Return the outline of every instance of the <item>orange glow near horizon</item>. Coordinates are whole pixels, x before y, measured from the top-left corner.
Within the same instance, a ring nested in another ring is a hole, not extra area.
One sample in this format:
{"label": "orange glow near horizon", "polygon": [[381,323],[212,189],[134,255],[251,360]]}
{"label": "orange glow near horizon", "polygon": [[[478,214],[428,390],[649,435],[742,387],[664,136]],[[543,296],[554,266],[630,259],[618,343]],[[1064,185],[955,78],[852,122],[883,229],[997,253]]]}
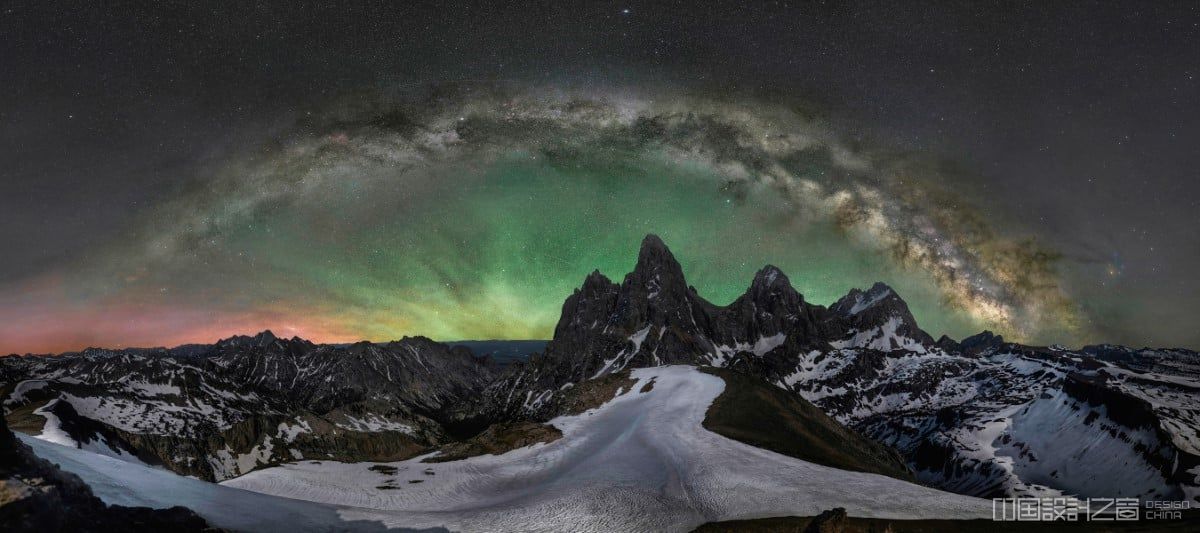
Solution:
{"label": "orange glow near horizon", "polygon": [[209,344],[234,335],[253,334],[268,329],[281,337],[297,336],[318,343],[332,343],[362,340],[346,329],[315,316],[291,316],[270,312],[220,314],[210,311],[184,310],[165,308],[151,310],[138,305],[136,309],[122,308],[117,309],[60,311],[52,315],[40,313],[20,317],[0,311],[0,354],[27,353],[45,354],[78,351],[88,347],[118,348],[139,347],[172,347],[184,344],[198,343]]}
{"label": "orange glow near horizon", "polygon": [[0,307],[0,355],[32,353],[40,354],[78,351],[88,347],[118,348],[137,347],[170,347],[192,343],[209,343],[238,334],[253,334],[268,328],[281,337],[298,336],[318,343],[341,342],[363,340],[343,323],[329,318],[328,313],[291,306],[274,306],[262,309],[243,311],[201,309],[173,304],[159,304],[113,299],[96,306],[96,302],[73,303],[64,297],[57,280],[47,277],[25,287],[19,302],[4,302]]}

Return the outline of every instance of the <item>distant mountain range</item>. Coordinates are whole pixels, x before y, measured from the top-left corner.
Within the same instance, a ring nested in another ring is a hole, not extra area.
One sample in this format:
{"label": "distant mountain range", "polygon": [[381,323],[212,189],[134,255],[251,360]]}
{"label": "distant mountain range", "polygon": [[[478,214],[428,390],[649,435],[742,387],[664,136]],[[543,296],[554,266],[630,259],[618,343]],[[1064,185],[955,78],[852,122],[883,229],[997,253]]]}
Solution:
{"label": "distant mountain range", "polygon": [[490,358],[497,366],[503,368],[513,363],[526,360],[533,354],[542,352],[548,342],[547,340],[465,340],[461,341],[452,341],[443,343],[451,347],[462,346],[472,351],[477,356]]}
{"label": "distant mountain range", "polygon": [[[212,481],[227,480],[269,466],[300,460],[395,461],[434,451],[468,456],[554,438],[537,424],[601,403],[623,389],[631,369],[690,364],[724,376],[727,394],[714,403],[737,417],[710,416],[705,427],[741,442],[833,466],[916,480],[949,491],[978,496],[1067,494],[1200,500],[1200,354],[1186,350],[1135,349],[1106,345],[1072,349],[1018,345],[986,332],[958,341],[933,337],[921,330],[901,296],[883,283],[852,292],[828,307],[808,303],[779,269],[768,265],[757,273],[746,293],[725,307],[709,303],[687,284],[678,262],[658,237],[644,239],[635,268],[618,284],[595,271],[565,302],[552,341],[438,343],[419,337],[384,343],[317,345],[299,338],[281,339],[268,332],[172,349],[88,350],[51,357],[0,357],[0,396],[9,425],[16,430],[130,461],[140,462]],[[814,427],[848,453],[817,457],[788,443],[812,437]],[[737,420],[787,421],[776,427]]]}

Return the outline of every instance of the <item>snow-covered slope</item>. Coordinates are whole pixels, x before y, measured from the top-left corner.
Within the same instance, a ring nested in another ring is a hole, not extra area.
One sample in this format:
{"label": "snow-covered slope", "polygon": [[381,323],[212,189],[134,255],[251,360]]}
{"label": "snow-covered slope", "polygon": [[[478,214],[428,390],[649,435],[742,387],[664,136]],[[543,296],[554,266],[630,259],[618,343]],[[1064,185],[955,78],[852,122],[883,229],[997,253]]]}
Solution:
{"label": "snow-covered slope", "polygon": [[794,371],[777,384],[800,394],[840,421],[906,454],[921,480],[956,492],[981,495],[1043,495],[1116,496],[1166,499],[1195,497],[1200,478],[1186,471],[1194,466],[1200,418],[1200,381],[1185,376],[1131,371],[1075,353],[1002,344],[975,355],[948,353],[933,347],[927,352],[844,349],[831,352],[813,351],[799,356]]}
{"label": "snow-covered slope", "polygon": [[62,469],[77,475],[86,482],[96,496],[107,504],[135,507],[167,508],[180,505],[193,510],[214,526],[233,531],[276,532],[281,533],[351,531],[381,531],[378,522],[354,521],[350,516],[358,511],[335,506],[287,499],[237,489],[178,475],[167,471],[133,464],[113,458],[23,435],[17,435],[40,457],[58,465]]}
{"label": "snow-covered slope", "polygon": [[[279,496],[345,506],[389,511],[345,511],[347,517],[380,520],[389,526],[440,527],[461,530],[687,531],[709,521],[788,515],[811,516],[831,507],[845,507],[852,516],[892,518],[965,518],[990,516],[990,502],[956,495],[878,475],[850,472],[809,463],[731,440],[705,430],[701,425],[708,407],[724,388],[724,381],[687,365],[637,369],[631,374],[639,383],[595,410],[550,421],[564,433],[561,439],[502,454],[442,463],[421,463],[418,459],[384,464],[305,461],[253,472],[222,484]],[[654,381],[652,389],[642,392],[644,385]]]}

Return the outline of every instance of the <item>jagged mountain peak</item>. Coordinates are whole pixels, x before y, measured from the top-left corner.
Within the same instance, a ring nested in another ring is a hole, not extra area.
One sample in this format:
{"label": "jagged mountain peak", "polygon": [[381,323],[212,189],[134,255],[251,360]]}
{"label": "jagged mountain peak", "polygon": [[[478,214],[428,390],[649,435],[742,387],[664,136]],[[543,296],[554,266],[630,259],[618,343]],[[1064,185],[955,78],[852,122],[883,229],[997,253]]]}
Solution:
{"label": "jagged mountain peak", "polygon": [[[1108,462],[1119,466],[1113,479],[1134,479],[1128,493],[1175,497],[1184,490],[1195,493],[1199,443],[1193,411],[1200,355],[1102,345],[1069,352],[1011,344],[988,331],[957,342],[945,335],[935,342],[916,326],[900,294],[884,283],[853,291],[829,308],[806,303],[781,270],[768,264],[757,272],[745,293],[727,306],[712,305],[687,286],[675,258],[658,237],[646,236],[637,266],[620,286],[594,270],[566,301],[553,339],[538,356],[500,368],[462,346],[451,348],[418,335],[385,342],[313,345],[299,338],[279,339],[270,330],[221,340],[221,344],[158,349],[96,350],[96,361],[88,353],[56,358],[0,361],[0,382],[46,382],[11,391],[5,406],[28,413],[40,404],[76,442],[100,434],[115,454],[147,454],[177,472],[218,480],[307,456],[353,462],[390,460],[476,432],[481,422],[552,419],[592,395],[604,402],[616,396],[668,390],[669,384],[633,391],[625,370],[678,364],[719,367],[728,387],[742,387],[733,380],[759,380],[755,389],[773,391],[765,400],[791,393],[812,401],[839,421],[902,450],[913,466],[941,487],[981,496],[1025,494],[1027,480],[1052,479],[1054,489],[1126,495],[1124,485],[1090,488],[1101,469],[1070,473],[1062,466]],[[1065,433],[1046,439],[1045,423],[1061,420]],[[105,432],[72,425],[92,417]],[[172,435],[169,441],[121,438],[140,435]],[[781,418],[769,410],[750,412],[766,420]],[[1074,441],[1089,445],[1057,452]],[[1008,420],[999,436],[994,431],[999,420]],[[187,354],[187,361],[158,354]]]}
{"label": "jagged mountain peak", "polygon": [[851,289],[847,295],[840,299],[831,306],[830,310],[842,315],[849,316],[858,315],[869,309],[880,307],[887,305],[893,307],[902,307],[907,312],[907,305],[894,289],[882,282],[876,282],[866,291],[856,288]]}
{"label": "jagged mountain peak", "polygon": [[792,287],[789,279],[783,271],[774,265],[766,265],[757,272],[751,284],[751,289],[758,288],[786,287],[790,288]]}
{"label": "jagged mountain peak", "polygon": [[593,294],[611,289],[615,284],[606,276],[598,270],[593,270],[585,279],[581,287],[577,291],[587,294]]}
{"label": "jagged mountain peak", "polygon": [[657,235],[649,234],[643,240],[639,253],[638,260],[634,270],[625,277],[624,284],[627,287],[631,286],[644,287],[653,295],[663,291],[681,294],[686,294],[687,286],[681,266],[667,246]]}
{"label": "jagged mountain peak", "polygon": [[866,291],[856,288],[850,290],[848,294],[829,307],[830,311],[856,322],[871,324],[885,322],[891,319],[896,318],[916,328],[916,322],[907,304],[897,291],[886,284],[881,282],[876,282]]}
{"label": "jagged mountain peak", "polygon": [[[792,285],[789,278],[777,267],[773,265],[766,265],[758,271],[746,292],[731,306],[736,307],[743,301],[750,301],[757,307],[761,306],[764,310],[774,308],[783,315],[794,314],[801,312],[799,308],[803,306],[803,296],[798,293]],[[757,308],[751,312],[758,313]]]}
{"label": "jagged mountain peak", "polygon": [[890,286],[885,283],[880,281],[876,281],[868,291],[868,293],[880,293],[892,290]]}
{"label": "jagged mountain peak", "polygon": [[267,349],[274,347],[285,349],[305,350],[315,347],[313,343],[296,335],[288,339],[283,339],[276,336],[271,330],[267,329],[252,336],[244,335],[234,335],[230,337],[218,340],[214,347],[228,349],[234,348],[241,349],[255,347]]}
{"label": "jagged mountain peak", "polygon": [[920,329],[907,304],[894,289],[882,282],[877,282],[865,291],[855,288],[829,308],[836,320],[840,320],[848,327],[846,337],[834,344],[839,346],[866,347],[884,351],[901,348],[918,351],[935,345],[933,338],[927,333]]}
{"label": "jagged mountain peak", "polygon": [[642,254],[644,254],[649,251],[659,250],[668,254],[670,254],[669,250],[663,240],[658,235],[650,233],[643,238],[640,249]]}
{"label": "jagged mountain peak", "polygon": [[989,330],[984,331],[964,339],[959,343],[962,350],[969,354],[975,354],[980,353],[990,348],[1002,345],[1006,342],[1003,337],[995,334]]}

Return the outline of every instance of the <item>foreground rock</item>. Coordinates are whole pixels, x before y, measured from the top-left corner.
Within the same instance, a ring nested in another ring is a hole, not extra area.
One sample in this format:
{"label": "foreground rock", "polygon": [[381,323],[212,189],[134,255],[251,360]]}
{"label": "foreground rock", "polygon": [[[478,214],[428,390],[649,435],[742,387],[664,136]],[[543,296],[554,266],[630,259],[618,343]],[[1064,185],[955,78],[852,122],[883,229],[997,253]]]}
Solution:
{"label": "foreground rock", "polygon": [[[846,516],[841,531],[848,533],[956,533],[965,531],[983,533],[1057,533],[1066,532],[1095,533],[1099,532],[1180,533],[1196,531],[1200,526],[1200,515],[1192,513],[1177,520],[1170,520],[1110,522],[1088,522],[994,521],[989,519],[929,520],[895,520]],[[709,523],[695,529],[695,533],[807,533],[821,517],[776,517],[759,519],[726,521]],[[821,514],[825,517],[830,511]]]}
{"label": "foreground rock", "polygon": [[845,529],[847,521],[847,514],[845,509],[840,507],[823,512],[811,520],[804,529],[804,533],[842,533]]}
{"label": "foreground rock", "polygon": [[182,533],[189,532],[213,531],[202,518],[185,508],[153,509],[142,507],[107,506],[75,475],[61,471],[54,465],[35,456],[28,446],[18,441],[0,418],[0,530],[12,532],[101,532],[112,531],[149,532],[170,531]]}

